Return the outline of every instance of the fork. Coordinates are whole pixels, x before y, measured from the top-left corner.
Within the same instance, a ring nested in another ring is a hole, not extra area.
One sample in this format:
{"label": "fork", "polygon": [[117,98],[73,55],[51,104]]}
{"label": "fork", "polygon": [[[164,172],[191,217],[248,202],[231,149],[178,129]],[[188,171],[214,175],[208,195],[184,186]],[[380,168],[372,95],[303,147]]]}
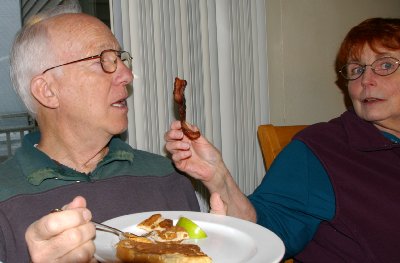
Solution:
{"label": "fork", "polygon": [[[102,223],[97,222],[92,220],[91,222],[96,226],[96,230],[104,231],[107,232],[112,233],[118,236],[120,240],[131,237],[146,237],[150,235],[152,233],[146,233],[142,235],[137,235],[129,232],[125,232],[121,230]],[[62,209],[57,209],[59,208],[51,210],[51,213],[63,211]]]}
{"label": "fork", "polygon": [[96,230],[98,230],[112,233],[118,236],[120,240],[121,239],[124,239],[131,235],[135,235],[129,232],[125,232],[121,230],[104,224],[96,222],[92,220],[91,222],[96,226]]}

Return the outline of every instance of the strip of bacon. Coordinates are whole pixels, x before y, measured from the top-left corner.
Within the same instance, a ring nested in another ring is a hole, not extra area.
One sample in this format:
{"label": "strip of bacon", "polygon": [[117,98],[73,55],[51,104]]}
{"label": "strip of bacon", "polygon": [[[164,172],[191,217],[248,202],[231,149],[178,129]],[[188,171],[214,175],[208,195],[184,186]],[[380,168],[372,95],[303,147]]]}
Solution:
{"label": "strip of bacon", "polygon": [[188,127],[187,123],[186,122],[186,102],[185,98],[184,93],[187,83],[187,81],[176,77],[175,80],[174,85],[174,89],[173,93],[175,102],[178,106],[179,117],[180,119],[183,133],[191,140],[194,140],[200,137],[200,132],[198,131],[194,131]]}

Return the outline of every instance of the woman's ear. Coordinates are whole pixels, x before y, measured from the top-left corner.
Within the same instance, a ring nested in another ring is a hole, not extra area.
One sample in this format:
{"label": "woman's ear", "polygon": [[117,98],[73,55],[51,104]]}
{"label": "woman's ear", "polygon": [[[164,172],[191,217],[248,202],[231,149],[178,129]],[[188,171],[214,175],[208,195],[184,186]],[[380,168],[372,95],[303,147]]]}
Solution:
{"label": "woman's ear", "polygon": [[54,90],[50,84],[52,82],[49,82],[47,78],[46,79],[43,75],[39,75],[39,76],[34,77],[31,81],[30,89],[32,94],[37,101],[44,106],[50,108],[56,108],[59,106],[59,102],[56,90]]}

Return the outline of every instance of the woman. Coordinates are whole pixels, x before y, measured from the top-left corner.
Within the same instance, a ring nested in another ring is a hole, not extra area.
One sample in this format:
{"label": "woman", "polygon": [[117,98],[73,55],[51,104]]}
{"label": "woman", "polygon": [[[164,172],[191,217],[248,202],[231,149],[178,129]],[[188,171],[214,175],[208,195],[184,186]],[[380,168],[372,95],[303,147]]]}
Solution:
{"label": "woman", "polygon": [[213,212],[224,213],[258,223],[270,229],[282,238],[286,247],[286,256],[302,262],[392,262],[397,259],[400,235],[398,224],[400,217],[398,206],[400,202],[400,113],[400,73],[399,69],[400,49],[400,19],[373,18],[364,21],[350,30],[342,43],[337,56],[338,83],[345,83],[353,106],[340,116],[328,122],[312,125],[295,136],[293,140],[277,157],[264,179],[254,193],[247,197],[241,191],[234,181],[224,163],[220,154],[204,137],[191,141],[182,134],[179,122],[173,122],[170,129],[165,136],[167,150],[172,153],[172,158],[177,167],[191,176],[201,180],[211,193],[211,207]]}

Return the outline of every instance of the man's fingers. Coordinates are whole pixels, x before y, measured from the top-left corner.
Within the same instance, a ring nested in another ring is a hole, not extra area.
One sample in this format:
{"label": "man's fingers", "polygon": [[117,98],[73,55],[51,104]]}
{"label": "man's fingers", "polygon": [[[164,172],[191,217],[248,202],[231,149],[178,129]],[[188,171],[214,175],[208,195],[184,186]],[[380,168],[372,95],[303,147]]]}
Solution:
{"label": "man's fingers", "polygon": [[[94,257],[93,255],[95,251],[95,249],[94,245],[90,245],[91,249],[87,248],[86,250],[85,246],[80,247],[79,250],[75,250],[68,254],[57,260],[57,262],[64,263],[68,263],[72,262],[77,263],[98,263],[98,262]],[[93,244],[93,242],[88,242],[88,244]]]}
{"label": "man's fingers", "polygon": [[59,262],[88,262],[92,259],[95,252],[95,248],[94,244],[93,239],[95,235],[95,226],[91,223],[87,223],[92,226],[85,225],[72,229],[66,231],[60,235],[55,238],[54,243],[59,244],[63,246],[64,251],[70,251],[65,254],[59,255]]}
{"label": "man's fingers", "polygon": [[[65,230],[60,233],[49,238],[40,240],[40,235],[29,235],[33,232],[28,229],[26,237],[30,252],[33,262],[48,262],[49,259],[56,259],[60,262],[80,262],[82,261],[75,260],[69,261],[60,259],[69,258],[76,255],[77,259],[84,258],[88,261],[93,256],[94,250],[93,239],[95,235],[95,227],[92,222],[87,222],[76,227],[70,228]],[[29,227],[36,227],[39,225],[33,225]],[[38,240],[33,239],[35,238],[39,238]]]}
{"label": "man's fingers", "polygon": [[51,238],[56,235],[57,235],[66,230],[86,223],[91,220],[91,214],[89,210],[85,208],[81,208],[77,209],[71,210],[66,210],[54,213],[48,214],[32,224],[33,230],[32,234],[31,239],[36,240],[46,240]]}
{"label": "man's fingers", "polygon": [[62,210],[72,209],[77,208],[85,208],[87,207],[86,200],[84,197],[80,196],[76,196],[70,203],[64,206],[63,206]]}
{"label": "man's fingers", "polygon": [[69,253],[65,255],[56,262],[67,263],[73,262],[80,263],[97,263],[98,261],[94,258],[95,248],[93,241],[88,241],[88,242],[77,249],[72,251]]}

